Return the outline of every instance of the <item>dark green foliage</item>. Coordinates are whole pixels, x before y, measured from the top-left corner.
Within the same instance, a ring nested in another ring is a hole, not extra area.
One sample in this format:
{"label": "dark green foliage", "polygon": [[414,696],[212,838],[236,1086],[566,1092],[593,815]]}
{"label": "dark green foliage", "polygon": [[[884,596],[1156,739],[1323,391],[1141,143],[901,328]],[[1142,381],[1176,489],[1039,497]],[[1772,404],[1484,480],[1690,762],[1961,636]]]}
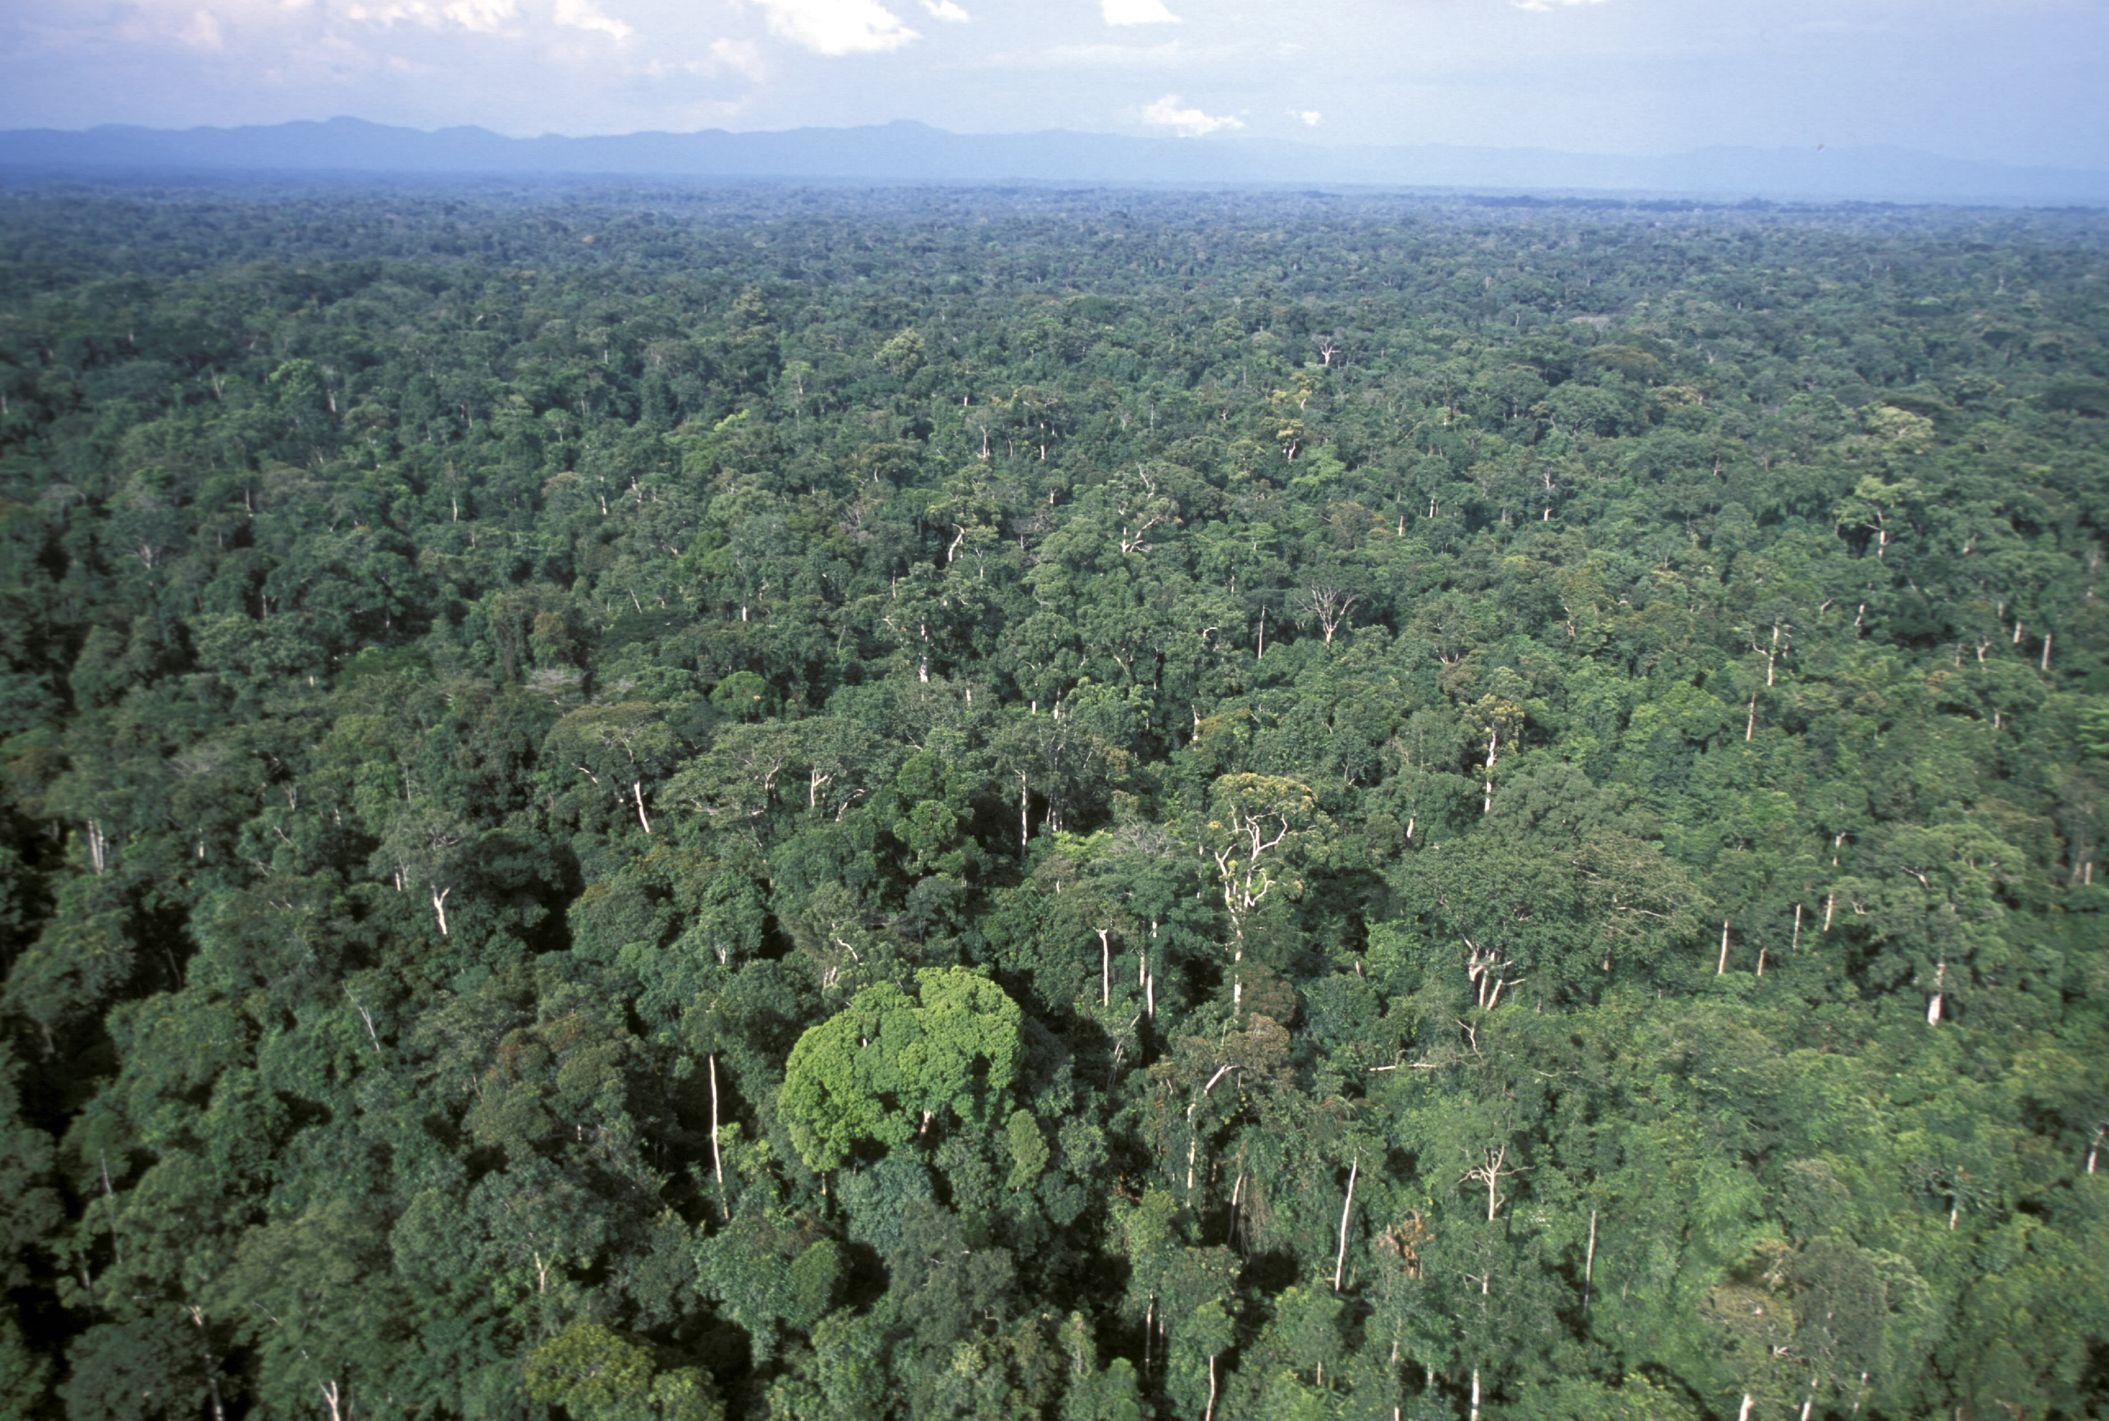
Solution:
{"label": "dark green foliage", "polygon": [[548,189],[0,193],[0,1417],[624,1418],[1456,1418],[1659,1421],[2101,1416],[2109,1408],[2109,959],[2099,861],[2109,836],[2109,626],[2099,585],[2109,514],[2109,241],[2090,214],[1532,204],[1296,195]]}

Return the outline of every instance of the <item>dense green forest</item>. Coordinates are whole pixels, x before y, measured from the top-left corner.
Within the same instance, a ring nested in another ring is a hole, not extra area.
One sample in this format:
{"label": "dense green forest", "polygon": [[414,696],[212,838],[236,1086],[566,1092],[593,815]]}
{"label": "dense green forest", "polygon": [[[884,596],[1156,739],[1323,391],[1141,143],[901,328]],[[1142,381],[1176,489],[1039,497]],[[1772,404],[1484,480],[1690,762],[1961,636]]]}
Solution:
{"label": "dense green forest", "polygon": [[0,960],[0,1416],[856,1421],[884,1417],[1643,1421],[2099,1417],[2109,1396],[2109,947],[2098,861],[2109,834],[2109,228],[2099,215],[1122,192],[325,188],[17,190],[0,195]]}

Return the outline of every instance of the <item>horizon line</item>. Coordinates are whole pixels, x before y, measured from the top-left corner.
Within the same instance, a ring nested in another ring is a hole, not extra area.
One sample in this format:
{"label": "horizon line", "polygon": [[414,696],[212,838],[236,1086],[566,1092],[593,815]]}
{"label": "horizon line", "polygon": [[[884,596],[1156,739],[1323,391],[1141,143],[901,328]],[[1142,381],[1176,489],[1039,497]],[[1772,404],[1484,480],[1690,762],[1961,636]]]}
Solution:
{"label": "horizon line", "polygon": [[453,133],[476,134],[510,143],[548,141],[587,142],[646,137],[679,138],[712,136],[753,137],[800,134],[852,133],[905,127],[952,138],[1079,137],[1192,148],[1230,149],[1291,148],[1338,154],[1401,151],[1520,154],[1624,160],[1664,159],[1722,154],[1788,155],[1818,153],[1911,156],[1982,169],[2109,177],[2109,167],[1967,157],[1934,149],[1895,144],[1720,144],[1647,150],[1574,149],[1534,144],[1471,144],[1401,140],[1339,142],[1239,132],[1191,135],[1061,127],[974,130],[949,128],[906,116],[855,123],[746,128],[702,127],[691,129],[647,128],[578,133],[547,129],[536,132],[509,132],[478,123],[450,123],[430,127],[337,112],[326,116],[254,122],[204,122],[175,125],[111,120],[78,127],[16,122],[0,128],[0,137],[15,134],[85,135],[113,131],[165,134],[222,133],[347,124],[430,137]]}

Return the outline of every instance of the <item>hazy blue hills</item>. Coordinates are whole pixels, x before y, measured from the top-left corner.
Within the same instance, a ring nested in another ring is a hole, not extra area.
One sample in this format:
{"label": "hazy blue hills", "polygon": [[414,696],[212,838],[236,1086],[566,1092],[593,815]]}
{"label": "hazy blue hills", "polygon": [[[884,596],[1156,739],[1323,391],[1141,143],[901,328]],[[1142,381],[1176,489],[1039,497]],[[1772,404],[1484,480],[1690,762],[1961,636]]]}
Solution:
{"label": "hazy blue hills", "polygon": [[1704,197],[2109,205],[2109,171],[2006,166],[1891,148],[1715,149],[1665,156],[1621,156],[1453,146],[1353,147],[1287,143],[1238,136],[1191,140],[1054,131],[961,135],[914,123],[765,132],[643,132],[611,136],[510,138],[475,126],[426,131],[339,118],[263,126],[169,130],[114,125],[79,131],[41,129],[0,132],[0,169],[108,173],[312,172],[613,175],[695,178],[850,180],[890,183],[981,183],[1360,184],[1531,191],[1684,194]]}

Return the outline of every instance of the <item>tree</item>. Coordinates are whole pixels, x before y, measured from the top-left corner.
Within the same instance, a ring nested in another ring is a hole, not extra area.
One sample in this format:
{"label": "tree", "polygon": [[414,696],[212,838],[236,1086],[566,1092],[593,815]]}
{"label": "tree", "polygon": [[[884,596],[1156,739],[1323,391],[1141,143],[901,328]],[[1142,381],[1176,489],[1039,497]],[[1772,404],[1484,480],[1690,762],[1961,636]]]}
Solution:
{"label": "tree", "polygon": [[1220,777],[1211,789],[1210,817],[1203,827],[1203,847],[1213,861],[1232,932],[1231,1003],[1233,1014],[1242,1001],[1247,924],[1277,887],[1283,899],[1298,897],[1304,884],[1293,873],[1313,851],[1322,852],[1325,822],[1310,788],[1290,778],[1240,773]]}
{"label": "tree", "polygon": [[658,1418],[662,1421],[715,1421],[724,1415],[708,1376],[697,1368],[656,1369],[650,1350],[600,1324],[577,1322],[529,1354],[525,1370],[528,1395],[539,1402],[558,1404],[581,1421],[636,1417]]}
{"label": "tree", "polygon": [[914,997],[887,982],[859,990],[844,1010],[800,1036],[787,1064],[781,1107],[799,1156],[814,1170],[836,1169],[862,1147],[897,1148],[922,1135],[940,1118],[965,1125],[988,1120],[1007,1098],[1016,1077],[1019,1049],[1019,1008],[992,981],[962,969],[926,969],[917,973]]}
{"label": "tree", "polygon": [[679,742],[653,705],[631,702],[587,707],[571,712],[553,727],[544,754],[548,761],[584,778],[585,786],[571,791],[585,800],[611,800],[634,814],[643,833],[652,833],[647,797],[671,765]]}

